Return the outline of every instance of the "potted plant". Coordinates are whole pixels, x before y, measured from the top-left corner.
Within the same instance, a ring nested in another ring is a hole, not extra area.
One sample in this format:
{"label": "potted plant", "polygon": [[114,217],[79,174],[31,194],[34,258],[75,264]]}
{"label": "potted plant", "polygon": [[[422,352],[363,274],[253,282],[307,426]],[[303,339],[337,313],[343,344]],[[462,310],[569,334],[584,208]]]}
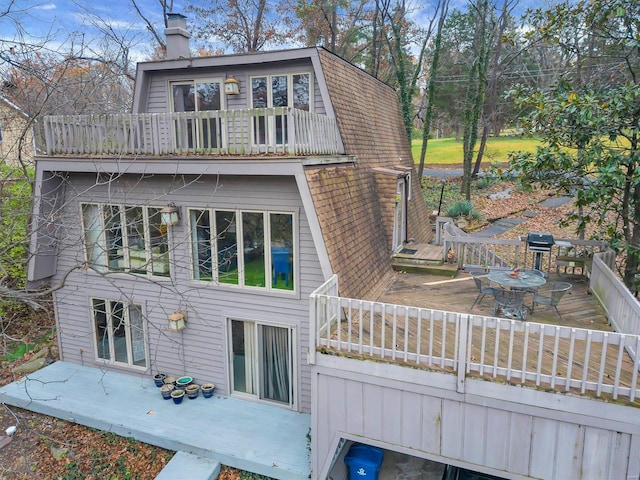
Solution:
{"label": "potted plant", "polygon": [[171,398],[171,393],[174,389],[175,388],[173,384],[164,384],[160,389],[163,399],[167,400]]}
{"label": "potted plant", "polygon": [[193,382],[193,377],[187,376],[182,376],[184,377],[180,377],[175,381],[176,388],[184,389],[188,386]]}
{"label": "potted plant", "polygon": [[215,386],[213,383],[206,383],[201,386],[201,388],[204,398],[208,398],[212,397]]}
{"label": "potted plant", "polygon": [[173,400],[175,404],[180,404],[182,401],[185,394],[185,391],[181,389],[176,389],[172,391],[171,392],[171,397]]}
{"label": "potted plant", "polygon": [[191,383],[186,387],[186,391],[187,397],[190,399],[196,399],[199,393],[200,387],[198,384]]}
{"label": "potted plant", "polygon": [[166,374],[162,373],[159,373],[154,376],[154,380],[155,384],[157,387],[161,387],[164,385],[164,381],[166,377]]}

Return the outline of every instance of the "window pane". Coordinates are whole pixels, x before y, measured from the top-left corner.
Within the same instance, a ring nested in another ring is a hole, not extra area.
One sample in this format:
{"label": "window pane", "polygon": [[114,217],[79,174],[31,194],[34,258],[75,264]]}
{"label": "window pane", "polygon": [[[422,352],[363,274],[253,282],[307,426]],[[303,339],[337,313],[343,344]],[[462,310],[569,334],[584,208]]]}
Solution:
{"label": "window pane", "polygon": [[135,305],[129,305],[128,312],[129,310],[129,321],[131,332],[131,337],[133,360],[133,365],[146,367],[146,354],[143,319],[142,312],[139,306]]}
{"label": "window pane", "polygon": [[266,287],[264,247],[264,213],[242,212],[242,218],[243,245],[244,259],[244,284],[250,286]]}
{"label": "window pane", "polygon": [[294,290],[293,273],[294,269],[293,260],[293,215],[289,214],[271,213],[270,218],[271,244],[271,262],[273,274],[272,281],[272,287],[278,289]]}
{"label": "window pane", "polygon": [[272,84],[272,107],[285,107],[289,105],[288,98],[288,75],[281,75],[279,76],[273,76],[271,84]]}
{"label": "window pane", "polygon": [[237,238],[235,212],[225,211],[215,211],[216,231],[217,257],[218,281],[221,283],[234,284],[238,284]]}
{"label": "window pane", "polygon": [[151,268],[153,275],[166,276],[170,276],[170,271],[169,250],[167,226],[162,224],[161,219],[161,209],[157,208],[148,208],[149,236],[149,243],[151,247]]}
{"label": "window pane", "polygon": [[145,244],[144,227],[143,211],[141,207],[128,207],[125,213],[127,238],[129,258],[131,271],[135,273],[146,273],[147,269],[147,261]]}
{"label": "window pane", "polygon": [[105,222],[105,231],[107,256],[109,269],[114,270],[123,270],[125,266],[124,262],[123,239],[121,224],[120,211],[120,207],[105,205],[103,211]]}
{"label": "window pane", "polygon": [[191,210],[190,213],[193,264],[192,268],[193,272],[193,278],[197,280],[212,280],[212,274],[211,233],[210,219],[208,210]]}
{"label": "window pane", "polygon": [[293,107],[299,109],[309,111],[310,109],[310,88],[309,84],[310,78],[309,74],[300,74],[296,75],[293,75],[292,81],[293,91]]}
{"label": "window pane", "polygon": [[191,82],[187,84],[172,84],[173,112],[190,112],[195,111],[196,107],[195,103],[194,86]]}
{"label": "window pane", "polygon": [[291,349],[289,339],[289,330],[285,328],[263,325],[259,326],[261,337],[261,363],[261,398],[288,404],[291,403],[290,389],[291,369]]}
{"label": "window pane", "polygon": [[109,333],[107,318],[106,305],[105,301],[94,299],[93,302],[93,312],[95,328],[97,357],[103,359],[110,360]]}
{"label": "window pane", "polygon": [[267,82],[267,77],[255,77],[251,79],[252,91],[252,108],[266,108],[268,105]]}
{"label": "window pane", "polygon": [[126,328],[124,316],[124,307],[122,303],[118,302],[111,302],[111,326],[114,345],[114,360],[117,362],[128,363],[128,348],[126,334]]}
{"label": "window pane", "polygon": [[[267,77],[257,77],[251,79],[252,91],[252,108],[256,109],[269,107],[268,106]],[[253,119],[253,135],[254,143],[258,145],[262,145],[266,144],[266,124],[264,116],[255,116]]]}
{"label": "window pane", "polygon": [[234,391],[252,394],[256,394],[253,369],[255,344],[254,323],[231,320],[231,328],[233,387]]}
{"label": "window pane", "polygon": [[209,83],[197,83],[197,97],[198,101],[197,108],[198,111],[216,110],[221,110],[221,96],[220,94],[221,90],[220,83],[216,82]]}
{"label": "window pane", "polygon": [[106,257],[102,242],[101,210],[99,206],[94,204],[84,204],[82,207],[82,213],[86,258],[90,265],[98,267],[106,265]]}

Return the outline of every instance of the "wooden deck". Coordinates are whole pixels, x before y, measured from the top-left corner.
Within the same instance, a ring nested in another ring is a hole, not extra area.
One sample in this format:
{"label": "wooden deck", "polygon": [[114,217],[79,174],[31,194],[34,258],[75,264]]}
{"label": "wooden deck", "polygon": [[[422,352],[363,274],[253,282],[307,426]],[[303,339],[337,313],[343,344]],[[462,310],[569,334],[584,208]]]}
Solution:
{"label": "wooden deck", "polygon": [[[329,297],[328,313],[341,311],[340,319],[329,334],[321,327],[319,344],[338,354],[451,373],[461,375],[562,392],[639,406],[640,386],[637,371],[640,365],[632,359],[627,350],[640,350],[640,337],[615,334],[601,306],[589,293],[586,277],[574,275],[551,275],[549,281],[559,280],[571,282],[572,288],[559,303],[560,319],[553,308],[538,306],[526,321],[493,318],[493,297],[487,296],[470,311],[477,294],[475,284],[469,274],[461,272],[457,278],[444,280],[442,276],[399,273],[394,282],[376,302]],[[525,302],[531,304],[533,298],[529,295]]]}
{"label": "wooden deck", "polygon": [[[441,276],[404,273],[398,273],[396,279],[390,287],[378,300],[385,303],[416,306],[416,307],[489,316],[493,316],[493,298],[487,296],[470,311],[470,308],[478,294],[472,278],[467,272],[460,272],[456,278],[444,280]],[[604,310],[588,292],[588,281],[585,276],[552,274],[547,282],[564,281],[572,283],[573,287],[562,299],[558,308],[562,316],[559,320],[553,309],[539,306],[528,316],[527,321],[555,325],[611,331]],[[526,300],[528,304],[532,303],[529,295]]]}

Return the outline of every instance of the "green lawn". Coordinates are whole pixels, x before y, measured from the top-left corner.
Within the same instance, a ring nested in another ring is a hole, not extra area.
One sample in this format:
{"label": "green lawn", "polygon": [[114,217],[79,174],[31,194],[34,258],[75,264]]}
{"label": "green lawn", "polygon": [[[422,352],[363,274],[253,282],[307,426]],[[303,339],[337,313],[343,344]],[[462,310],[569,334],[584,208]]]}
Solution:
{"label": "green lawn", "polygon": [[[535,151],[536,146],[540,145],[540,141],[537,139],[514,137],[492,137],[487,140],[487,145],[484,156],[483,163],[499,162],[500,163],[507,161],[508,152],[513,151]],[[429,140],[425,163],[426,165],[433,164],[462,164],[463,158],[463,147],[462,140],[457,141],[453,138],[446,138],[442,139],[435,139]],[[412,140],[412,152],[415,163],[419,162],[422,140]]]}

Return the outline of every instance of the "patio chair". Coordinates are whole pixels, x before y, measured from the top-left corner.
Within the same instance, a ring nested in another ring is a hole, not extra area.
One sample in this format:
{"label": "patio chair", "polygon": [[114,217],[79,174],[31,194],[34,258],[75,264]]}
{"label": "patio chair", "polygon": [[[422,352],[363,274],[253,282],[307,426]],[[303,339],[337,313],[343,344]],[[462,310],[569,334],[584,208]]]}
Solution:
{"label": "patio chair", "polygon": [[526,320],[529,309],[524,304],[525,290],[507,290],[499,289],[494,294],[495,301],[493,315],[496,316],[500,311],[503,316],[514,317],[520,320]]}
{"label": "patio chair", "polygon": [[562,318],[557,307],[561,299],[567,291],[572,288],[572,284],[567,282],[552,282],[549,286],[549,288],[541,289],[538,293],[534,294],[533,300],[532,313],[536,304],[553,307],[560,320]]}
{"label": "patio chair", "polygon": [[290,257],[291,249],[286,247],[271,247],[273,270],[273,285],[276,285],[280,276],[284,276],[287,288],[289,285],[291,273],[291,262]]}
{"label": "patio chair", "polygon": [[493,295],[496,291],[501,289],[495,287],[491,287],[487,275],[479,272],[470,272],[475,284],[478,291],[478,294],[471,307],[470,310],[474,307],[476,303],[480,303],[485,295]]}

